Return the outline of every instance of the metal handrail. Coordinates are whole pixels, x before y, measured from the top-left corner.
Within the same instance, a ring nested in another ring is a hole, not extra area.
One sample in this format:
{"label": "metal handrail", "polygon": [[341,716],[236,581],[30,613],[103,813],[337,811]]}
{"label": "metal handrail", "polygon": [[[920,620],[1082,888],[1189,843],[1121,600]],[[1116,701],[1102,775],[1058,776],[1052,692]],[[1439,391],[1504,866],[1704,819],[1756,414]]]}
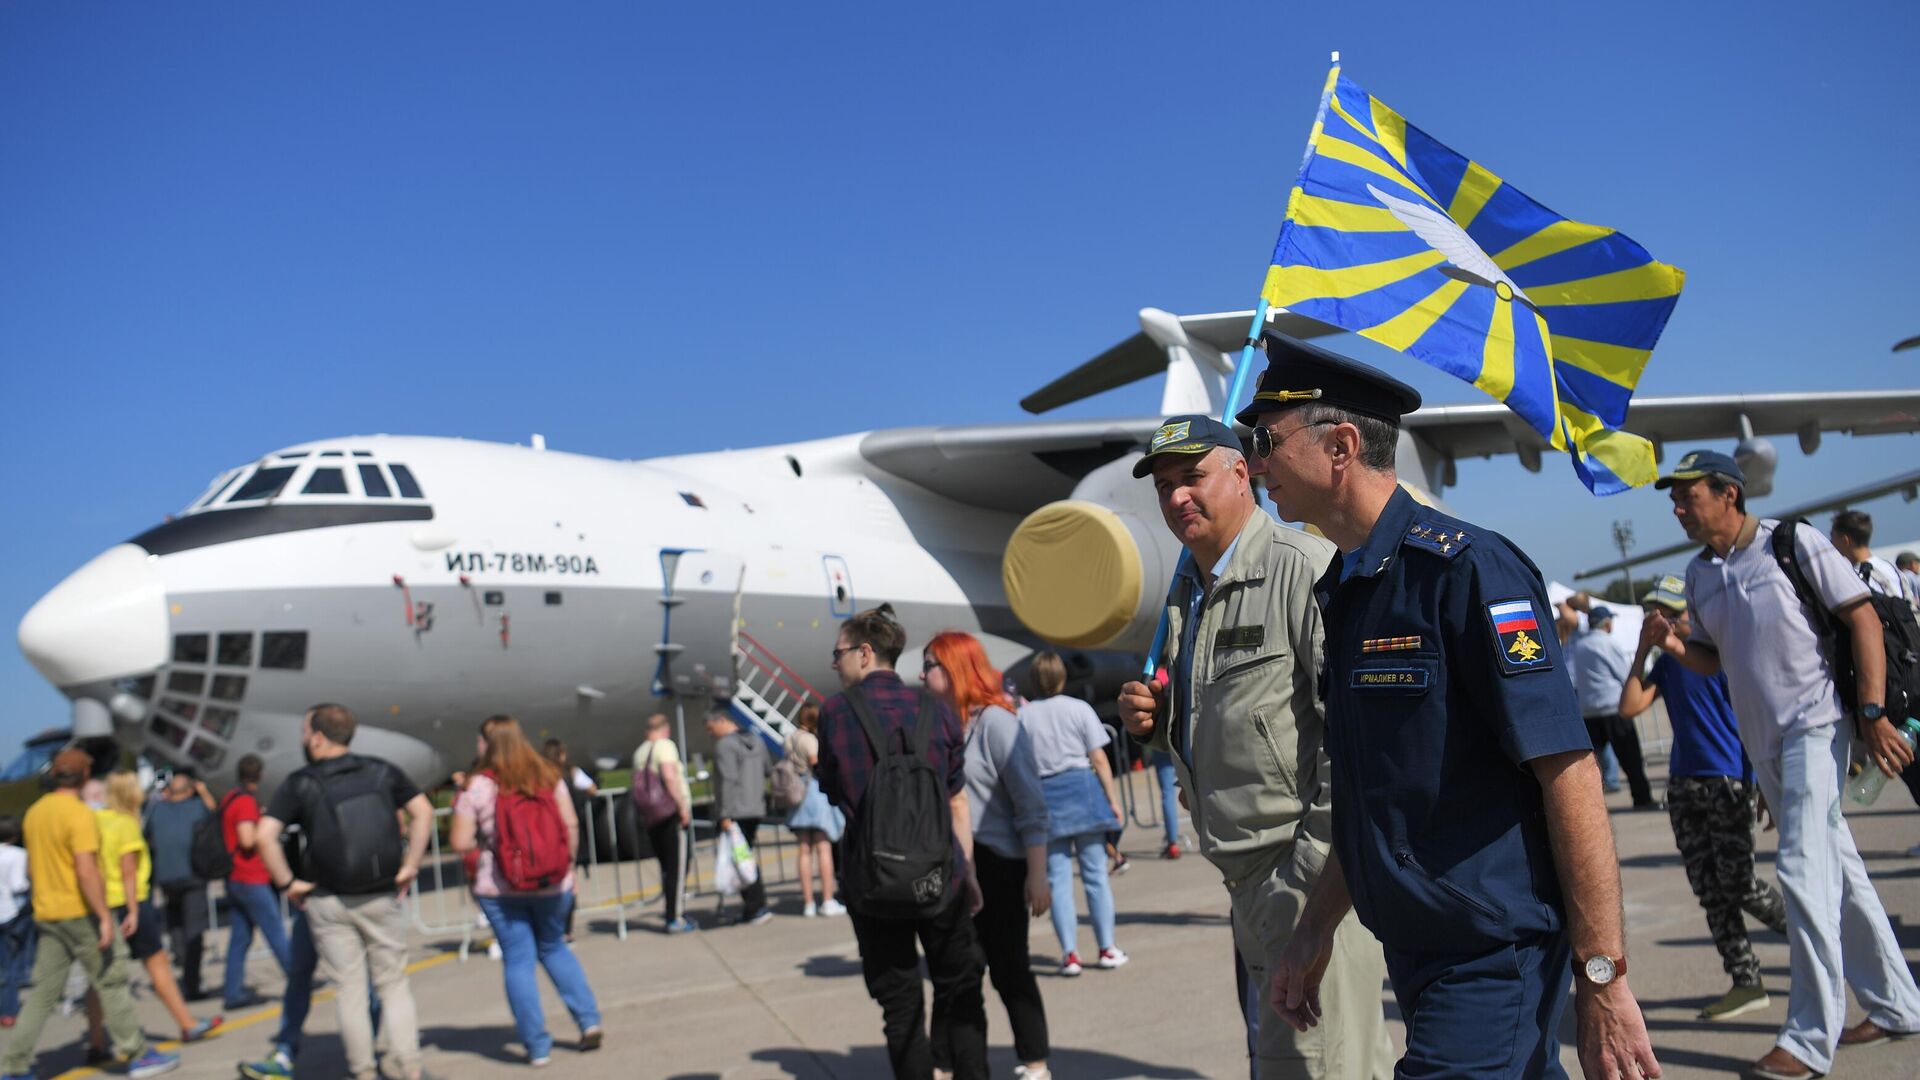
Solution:
{"label": "metal handrail", "polygon": [[771,676],[773,683],[783,691],[799,698],[803,705],[809,701],[823,703],[827,696],[810,684],[803,676],[780,660],[778,656],[743,630],[738,632],[737,637],[742,646],[739,650],[742,657]]}

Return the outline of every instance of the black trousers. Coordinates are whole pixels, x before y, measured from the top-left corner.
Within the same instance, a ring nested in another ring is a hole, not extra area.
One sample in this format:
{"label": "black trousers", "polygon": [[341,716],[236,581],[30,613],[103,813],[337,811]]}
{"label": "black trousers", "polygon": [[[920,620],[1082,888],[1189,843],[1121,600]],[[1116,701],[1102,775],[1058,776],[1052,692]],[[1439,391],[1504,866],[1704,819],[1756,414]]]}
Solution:
{"label": "black trousers", "polygon": [[1610,744],[1628,781],[1634,805],[1639,807],[1652,805],[1654,801],[1645,769],[1641,746],[1633,722],[1616,714],[1586,718],[1585,722],[1595,753]]}
{"label": "black trousers", "polygon": [[[989,971],[993,985],[1009,1014],[1016,1056],[1021,1063],[1044,1061],[1050,1054],[1048,1028],[1040,988],[1032,970],[1029,946],[1029,918],[1025,895],[1027,868],[1025,859],[1008,859],[976,843],[974,860],[985,903],[973,920],[980,958]],[[931,1024],[935,1066],[950,1070],[950,1019],[936,1006]]]}
{"label": "black trousers", "polygon": [[902,1080],[931,1080],[934,1064],[926,1023],[920,972],[920,949],[924,949],[928,973],[933,983],[934,1012],[946,1016],[946,1038],[954,1080],[984,1080],[988,1075],[986,1056],[986,1020],[981,987],[981,963],[971,920],[957,892],[937,915],[918,919],[882,919],[849,912],[861,955],[864,978],[870,995],[880,1006],[893,1076]]}
{"label": "black trousers", "polygon": [[666,920],[670,922],[679,920],[683,914],[683,881],[688,859],[685,847],[685,835],[677,816],[670,816],[659,823],[646,827],[651,849],[659,863],[662,883],[663,912]]}
{"label": "black trousers", "polygon": [[164,903],[161,912],[172,955],[181,966],[181,991],[187,999],[197,999],[203,995],[202,972],[205,933],[210,920],[209,899],[206,884],[197,882],[160,883],[160,893]]}

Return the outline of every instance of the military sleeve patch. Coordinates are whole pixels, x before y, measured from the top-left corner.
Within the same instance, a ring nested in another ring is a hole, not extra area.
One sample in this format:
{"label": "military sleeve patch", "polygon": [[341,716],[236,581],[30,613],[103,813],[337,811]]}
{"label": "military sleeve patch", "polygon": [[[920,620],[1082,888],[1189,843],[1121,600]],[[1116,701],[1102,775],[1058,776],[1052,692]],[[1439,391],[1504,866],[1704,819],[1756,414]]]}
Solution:
{"label": "military sleeve patch", "polygon": [[1407,545],[1430,551],[1448,558],[1455,557],[1470,545],[1472,537],[1464,531],[1431,523],[1419,523],[1411,527],[1405,539]]}
{"label": "military sleeve patch", "polygon": [[1523,598],[1487,604],[1487,611],[1503,673],[1508,674],[1551,668],[1552,662],[1542,639],[1542,630],[1531,601]]}

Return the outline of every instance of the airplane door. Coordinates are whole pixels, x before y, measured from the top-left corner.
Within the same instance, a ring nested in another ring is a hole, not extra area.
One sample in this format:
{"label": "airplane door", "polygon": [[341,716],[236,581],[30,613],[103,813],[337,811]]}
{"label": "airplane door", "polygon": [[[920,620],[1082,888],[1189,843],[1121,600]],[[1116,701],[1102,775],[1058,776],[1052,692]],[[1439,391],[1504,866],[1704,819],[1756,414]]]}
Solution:
{"label": "airplane door", "polygon": [[659,689],[677,694],[727,699],[735,694],[735,654],[744,563],[740,556],[725,551],[662,551],[664,582],[662,643],[657,649],[661,658],[655,681]]}
{"label": "airplane door", "polygon": [[836,555],[825,555],[823,561],[831,616],[838,618],[846,618],[855,613],[855,599],[849,570],[845,559]]}

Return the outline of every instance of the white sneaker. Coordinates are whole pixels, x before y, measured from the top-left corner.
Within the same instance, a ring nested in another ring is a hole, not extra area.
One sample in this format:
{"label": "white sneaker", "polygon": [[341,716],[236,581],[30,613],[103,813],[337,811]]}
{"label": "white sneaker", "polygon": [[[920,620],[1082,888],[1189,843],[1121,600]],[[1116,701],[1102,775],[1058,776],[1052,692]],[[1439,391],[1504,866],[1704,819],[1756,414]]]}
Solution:
{"label": "white sneaker", "polygon": [[1083,968],[1076,950],[1067,954],[1062,960],[1059,971],[1061,977],[1072,977],[1079,976],[1082,972]]}
{"label": "white sneaker", "polygon": [[820,907],[820,914],[824,916],[838,916],[846,913],[847,908],[836,899],[825,901]]}
{"label": "white sneaker", "polygon": [[1129,961],[1130,957],[1119,948],[1115,947],[1102,950],[1096,964],[1103,969],[1116,969],[1124,965]]}
{"label": "white sneaker", "polygon": [[488,951],[488,955],[491,960],[498,961],[502,959],[503,953],[499,942],[496,940],[489,944]]}
{"label": "white sneaker", "polygon": [[803,917],[811,918],[817,917],[819,913],[819,909],[816,904],[812,902],[807,902],[803,909]]}

